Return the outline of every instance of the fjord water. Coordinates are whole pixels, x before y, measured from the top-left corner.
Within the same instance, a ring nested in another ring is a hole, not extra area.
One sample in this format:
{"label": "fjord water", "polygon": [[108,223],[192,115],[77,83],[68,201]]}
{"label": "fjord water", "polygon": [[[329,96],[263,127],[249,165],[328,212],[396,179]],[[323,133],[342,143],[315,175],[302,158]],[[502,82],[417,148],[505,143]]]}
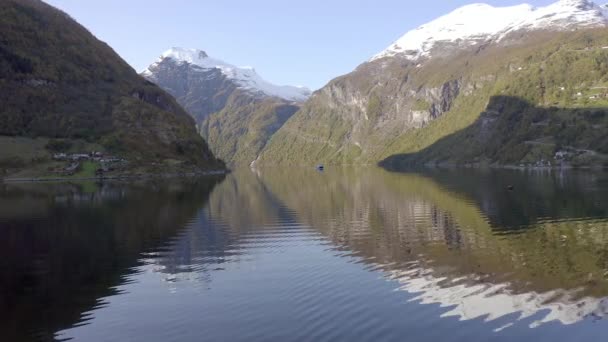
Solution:
{"label": "fjord water", "polygon": [[433,341],[510,340],[563,341],[600,339],[608,332],[605,316],[608,311],[608,174],[566,171],[436,171],[420,173],[391,173],[377,168],[331,169],[324,171],[288,169],[239,170],[223,178],[207,178],[173,183],[39,184],[2,185],[0,192],[0,332],[1,341],[55,340],[98,341]]}

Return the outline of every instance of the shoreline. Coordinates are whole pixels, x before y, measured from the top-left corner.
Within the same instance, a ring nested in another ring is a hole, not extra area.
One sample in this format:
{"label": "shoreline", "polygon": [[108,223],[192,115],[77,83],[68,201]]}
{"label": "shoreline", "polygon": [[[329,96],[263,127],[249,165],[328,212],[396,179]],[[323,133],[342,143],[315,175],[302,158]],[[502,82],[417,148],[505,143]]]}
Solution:
{"label": "shoreline", "polygon": [[383,165],[380,162],[377,166],[389,171],[403,171],[410,170],[433,169],[455,169],[498,170],[536,171],[572,171],[576,170],[599,171],[608,171],[608,166],[598,164],[582,165],[570,165],[534,166],[525,166],[504,164],[477,164],[473,163],[457,164],[442,163],[440,164],[431,163],[421,164],[410,164],[406,166],[401,166]]}
{"label": "shoreline", "polygon": [[70,178],[66,177],[55,177],[51,178],[31,177],[9,178],[0,178],[0,183],[32,183],[55,182],[84,181],[122,180],[129,179],[160,179],[183,178],[188,178],[201,176],[224,175],[229,174],[231,171],[227,169],[225,170],[216,170],[200,172],[159,174],[144,174],[122,175],[87,177]]}

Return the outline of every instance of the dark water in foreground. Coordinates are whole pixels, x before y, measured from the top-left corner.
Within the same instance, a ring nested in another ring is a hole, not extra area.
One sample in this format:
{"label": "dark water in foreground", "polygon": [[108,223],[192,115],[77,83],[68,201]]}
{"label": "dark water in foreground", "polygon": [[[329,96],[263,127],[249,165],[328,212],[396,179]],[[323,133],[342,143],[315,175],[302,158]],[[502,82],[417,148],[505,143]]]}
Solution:
{"label": "dark water in foreground", "polygon": [[103,341],[571,341],[604,340],[608,330],[608,238],[608,174],[445,171],[426,174],[400,174],[373,169],[331,169],[321,173],[310,170],[243,170],[222,178],[210,178],[171,184],[40,184],[0,185],[0,341],[54,340]]}

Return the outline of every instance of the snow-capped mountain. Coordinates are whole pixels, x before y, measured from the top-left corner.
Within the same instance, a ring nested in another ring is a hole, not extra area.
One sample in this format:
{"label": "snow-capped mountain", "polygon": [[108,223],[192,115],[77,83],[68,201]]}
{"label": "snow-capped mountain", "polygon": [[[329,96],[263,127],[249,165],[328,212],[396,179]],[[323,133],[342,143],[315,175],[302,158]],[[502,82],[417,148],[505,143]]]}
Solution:
{"label": "snow-capped mountain", "polygon": [[241,88],[257,94],[261,94],[278,97],[290,101],[303,101],[307,99],[311,93],[310,89],[303,87],[275,85],[261,78],[252,67],[238,67],[225,62],[221,60],[209,57],[204,51],[196,49],[189,49],[174,47],[164,52],[158,61],[152,65],[142,73],[143,76],[154,79],[154,70],[156,66],[169,58],[179,64],[185,63],[190,64],[198,68],[202,71],[207,71],[217,69],[229,79],[233,81]]}
{"label": "snow-capped mountain", "polygon": [[398,55],[413,60],[431,56],[432,49],[442,42],[458,46],[466,47],[494,40],[499,41],[510,33],[522,30],[553,30],[562,31],[583,28],[608,26],[608,9],[607,5],[600,6],[589,0],[561,0],[548,6],[542,7],[536,7],[526,4],[508,7],[495,7],[485,4],[473,4],[462,7],[433,21],[408,32],[385,50],[374,56],[371,60]]}
{"label": "snow-capped mountain", "polygon": [[[571,108],[603,109],[608,98],[605,81],[608,77],[608,9],[586,0],[560,0],[548,6],[536,8],[529,5],[502,7],[479,4],[465,6],[409,32],[386,50],[360,65],[350,73],[336,78],[320,89],[273,136],[257,161],[259,165],[282,163],[376,163],[382,160],[381,165],[397,168],[419,164],[445,165],[464,164],[522,164],[554,160],[554,150],[544,145],[530,145],[528,141],[549,140],[587,150],[606,148],[600,153],[608,153],[603,126],[595,126],[584,115]],[[577,126],[557,121],[556,108],[560,108],[565,120],[579,120],[586,123]],[[588,154],[584,157],[574,157],[567,162],[587,164],[597,162]],[[530,123],[543,121],[538,126]]]}
{"label": "snow-capped mountain", "polygon": [[212,151],[223,160],[230,164],[248,164],[257,158],[259,152],[275,132],[298,110],[300,105],[310,96],[310,90],[299,87],[274,85],[264,80],[251,67],[238,67],[217,59],[209,57],[203,50],[174,48],[163,53],[159,60],[148,67],[142,74],[145,78],[161,87],[175,98],[195,120],[201,133],[207,140]]}

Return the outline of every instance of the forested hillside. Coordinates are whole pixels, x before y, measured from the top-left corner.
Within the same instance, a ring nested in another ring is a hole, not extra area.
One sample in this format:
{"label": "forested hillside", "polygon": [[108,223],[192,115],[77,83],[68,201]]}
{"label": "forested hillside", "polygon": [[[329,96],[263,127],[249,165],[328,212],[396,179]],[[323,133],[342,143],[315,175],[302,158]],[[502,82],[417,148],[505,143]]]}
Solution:
{"label": "forested hillside", "polygon": [[[133,164],[162,163],[166,160],[175,160],[184,165],[189,165],[199,168],[215,168],[224,166],[210,152],[205,141],[197,134],[193,119],[164,91],[141,77],[107,45],[97,39],[89,32],[66,14],[38,0],[1,0],[0,8],[0,135],[35,139],[65,139],[69,141],[82,140],[91,145],[130,159]],[[29,155],[12,156],[12,162],[18,164],[44,161],[44,157],[33,161]]]}

